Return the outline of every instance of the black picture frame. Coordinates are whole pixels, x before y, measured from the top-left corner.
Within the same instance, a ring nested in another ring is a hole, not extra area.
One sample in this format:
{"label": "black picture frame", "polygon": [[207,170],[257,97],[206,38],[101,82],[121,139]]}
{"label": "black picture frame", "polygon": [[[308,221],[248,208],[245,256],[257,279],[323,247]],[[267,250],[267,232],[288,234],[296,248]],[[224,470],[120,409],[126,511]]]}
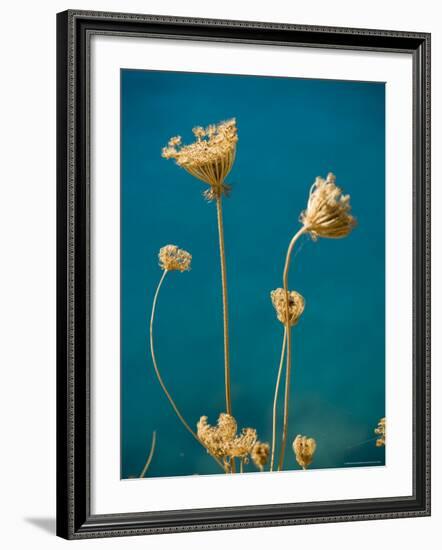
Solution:
{"label": "black picture frame", "polygon": [[[57,15],[57,353],[57,535],[71,539],[193,531],[423,516],[430,515],[430,34],[421,33],[187,18],[68,10]],[[389,52],[410,53],[413,60],[413,209],[413,330],[413,495],[409,497],[394,497],[371,499],[150,512],[92,515],[90,508],[90,303],[89,272],[90,260],[89,229],[91,213],[89,199],[89,41],[94,34],[164,37],[168,39],[216,41]]]}

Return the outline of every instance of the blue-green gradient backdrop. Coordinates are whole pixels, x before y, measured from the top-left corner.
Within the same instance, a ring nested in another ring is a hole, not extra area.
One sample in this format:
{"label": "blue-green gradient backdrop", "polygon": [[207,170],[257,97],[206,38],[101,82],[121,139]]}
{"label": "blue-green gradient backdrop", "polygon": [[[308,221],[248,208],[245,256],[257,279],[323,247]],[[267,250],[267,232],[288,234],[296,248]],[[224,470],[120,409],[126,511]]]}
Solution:
{"label": "blue-green gradient backdrop", "polygon": [[262,441],[270,441],[273,395],[283,333],[268,296],[271,290],[281,286],[283,264],[289,240],[299,226],[298,220],[315,177],[333,171],[344,190],[351,194],[351,203],[359,225],[348,238],[337,240],[302,238],[292,263],[290,285],[306,298],[306,310],[293,334],[294,347],[287,469],[297,469],[290,443],[298,433],[315,437],[318,445],[313,468],[335,468],[384,463],[384,449],[375,447],[373,429],[385,412],[385,223],[385,84],[375,83],[131,70],[121,70],[121,276],[121,435],[121,477],[139,476],[149,451],[152,431],[157,430],[157,446],[148,476],[165,476],[219,473],[218,467],[179,423],[155,377],[148,346],[148,321],[155,289],[161,275],[157,255],[160,247],[171,242],[193,253],[192,271],[185,273],[170,272],[160,293],[155,328],[156,357],[166,383],[186,419],[194,426],[201,415],[208,415],[211,424],[225,408],[224,393],[222,306],[215,204],[203,200],[204,184],[161,156],[161,150],[171,136],[180,134],[187,143],[193,139],[190,129],[236,116],[239,136],[236,161],[228,180],[234,190],[224,204],[230,315],[231,368],[233,411],[240,427],[255,426]]}

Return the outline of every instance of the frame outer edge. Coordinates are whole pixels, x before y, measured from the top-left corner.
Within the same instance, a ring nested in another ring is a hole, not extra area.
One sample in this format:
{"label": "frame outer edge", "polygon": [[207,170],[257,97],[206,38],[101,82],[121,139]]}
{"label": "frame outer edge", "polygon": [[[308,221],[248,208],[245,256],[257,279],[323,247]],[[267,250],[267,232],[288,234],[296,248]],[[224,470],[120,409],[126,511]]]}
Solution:
{"label": "frame outer edge", "polygon": [[68,21],[67,12],[57,14],[57,56],[56,60],[57,70],[57,198],[57,481],[56,485],[57,503],[56,534],[65,538],[69,537],[68,532],[69,499],[67,487],[68,440],[67,435],[68,410],[67,403],[68,369],[67,358],[68,354],[67,343],[67,313],[69,294],[67,275],[67,257],[69,245],[67,231],[67,205],[68,201],[67,192],[68,170],[67,153],[68,149],[67,138],[68,119],[67,114],[67,43]]}
{"label": "frame outer edge", "polygon": [[79,19],[86,18],[104,19],[118,21],[135,21],[148,23],[181,24],[184,26],[191,24],[205,26],[209,26],[242,27],[251,29],[301,31],[316,33],[321,32],[325,33],[348,34],[359,35],[385,37],[406,37],[425,40],[430,36],[430,33],[392,30],[384,29],[355,28],[328,26],[287,23],[278,23],[265,21],[239,20],[232,20],[192,17],[186,16],[169,16],[165,15],[132,13],[99,11],[70,9],[66,11],[69,15]]}
{"label": "frame outer edge", "polygon": [[[217,20],[74,10],[68,10],[57,15],[57,266],[57,513],[57,535],[69,539],[75,539],[239,528],[322,523],[424,516],[430,514],[430,323],[430,94],[430,34],[395,31],[383,31],[256,22]],[[162,23],[189,24],[266,29],[350,34],[364,36],[411,38],[421,41],[422,54],[419,75],[421,79],[421,125],[420,160],[422,164],[420,179],[423,216],[421,227],[423,234],[422,274],[424,287],[423,306],[423,330],[425,337],[422,369],[424,385],[422,393],[425,409],[422,421],[422,435],[425,439],[423,485],[425,500],[423,509],[382,512],[315,516],[286,519],[265,519],[230,521],[217,521],[174,526],[146,527],[131,526],[121,521],[120,514],[115,514],[115,522],[100,524],[95,522],[93,516],[84,518],[85,503],[80,502],[75,489],[75,449],[75,431],[77,414],[75,407],[75,302],[76,190],[76,87],[76,21],[83,18]]]}
{"label": "frame outer edge", "polygon": [[425,111],[425,147],[423,157],[425,174],[424,178],[425,228],[425,257],[424,261],[425,277],[425,366],[425,424],[426,461],[425,484],[426,495],[425,504],[427,515],[431,516],[431,35],[427,34],[424,41],[425,47],[425,64],[424,87]]}

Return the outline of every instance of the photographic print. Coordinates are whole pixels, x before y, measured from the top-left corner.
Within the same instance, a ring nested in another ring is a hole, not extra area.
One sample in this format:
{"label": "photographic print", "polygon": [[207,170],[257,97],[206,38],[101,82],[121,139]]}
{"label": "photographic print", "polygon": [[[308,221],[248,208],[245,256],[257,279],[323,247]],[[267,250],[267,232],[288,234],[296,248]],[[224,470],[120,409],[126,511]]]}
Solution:
{"label": "photographic print", "polygon": [[332,468],[381,467],[385,465],[386,426],[385,409],[385,83],[121,69],[121,479],[216,474],[259,474]]}

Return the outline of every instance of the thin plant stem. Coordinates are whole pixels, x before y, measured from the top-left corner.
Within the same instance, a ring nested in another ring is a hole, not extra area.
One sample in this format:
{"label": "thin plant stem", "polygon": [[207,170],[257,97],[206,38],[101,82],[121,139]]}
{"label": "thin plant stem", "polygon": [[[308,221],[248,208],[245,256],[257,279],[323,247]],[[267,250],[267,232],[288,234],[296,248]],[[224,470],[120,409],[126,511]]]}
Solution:
{"label": "thin plant stem", "polygon": [[[193,436],[195,440],[207,450],[206,446],[201,441],[184,418],[178,408],[166,387],[159,370],[156,359],[154,347],[153,328],[156,308],[159,292],[164,281],[168,271],[164,270],[163,274],[160,280],[155,293],[153,301],[150,322],[150,347],[152,360],[157,378],[165,394],[177,416],[188,432]],[[209,454],[218,464],[224,471],[226,471],[221,461],[211,454]]]}
{"label": "thin plant stem", "polygon": [[[218,194],[216,198],[219,241],[221,272],[222,290],[223,312],[224,342],[224,357],[225,387],[226,409],[227,414],[232,415],[231,397],[230,370],[229,336],[228,309],[227,284],[227,278],[226,261],[224,237],[222,202],[222,195]],[[236,473],[236,467],[235,460],[232,458],[231,469],[232,473]]]}
{"label": "thin plant stem", "polygon": [[272,447],[271,460],[270,471],[273,471],[274,467],[274,463],[276,442],[276,433],[277,411],[277,404],[280,384],[284,362],[285,351],[286,347],[287,333],[286,327],[284,327],[284,332],[283,341],[280,360],[278,371],[274,397],[273,407],[272,430]]}
{"label": "thin plant stem", "polygon": [[285,382],[284,413],[282,438],[278,469],[279,471],[283,469],[285,449],[286,447],[288,427],[290,388],[291,364],[291,354],[292,350],[291,343],[291,331],[289,309],[288,277],[290,265],[291,255],[296,241],[308,230],[304,225],[293,237],[290,243],[287,251],[283,275],[283,287],[285,292],[286,302],[286,317],[285,322],[287,337],[286,377]]}
{"label": "thin plant stem", "polygon": [[140,479],[144,477],[151,463],[154,453],[156,445],[156,431],[153,431],[152,435],[152,439],[150,451],[147,459],[143,469],[140,475]]}
{"label": "thin plant stem", "polygon": [[228,304],[227,289],[227,281],[226,262],[224,236],[222,202],[222,196],[220,195],[216,198],[219,241],[220,258],[221,268],[222,294],[223,306],[224,345],[224,359],[225,381],[226,412],[230,415],[232,414],[230,381],[230,367],[229,344]]}
{"label": "thin plant stem", "polygon": [[241,459],[240,462],[240,473],[244,473],[244,459]]}

